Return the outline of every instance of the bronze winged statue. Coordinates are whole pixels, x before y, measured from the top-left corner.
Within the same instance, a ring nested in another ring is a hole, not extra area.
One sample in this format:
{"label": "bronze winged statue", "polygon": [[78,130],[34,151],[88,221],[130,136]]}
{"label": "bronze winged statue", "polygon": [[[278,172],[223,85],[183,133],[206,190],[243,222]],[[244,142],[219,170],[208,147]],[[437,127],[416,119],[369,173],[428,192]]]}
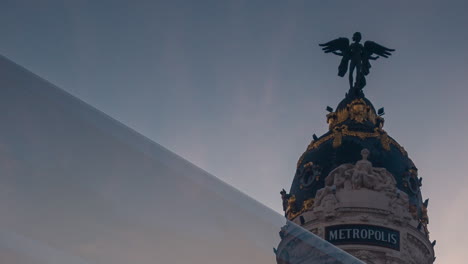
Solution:
{"label": "bronze winged statue", "polygon": [[[379,58],[379,56],[387,58],[392,55],[390,53],[396,50],[390,49],[383,46],[372,41],[366,41],[363,46],[360,42],[361,40],[361,33],[357,32],[353,34],[353,43],[349,44],[349,38],[339,38],[320,45],[325,53],[332,53],[339,56],[342,56],[341,62],[338,68],[338,75],[343,78],[348,70],[348,63],[349,65],[349,78],[350,90],[357,94],[361,93],[363,88],[366,84],[365,76],[367,76],[371,67],[370,60],[375,60]],[[355,82],[353,85],[353,74],[356,69],[356,75]],[[378,56],[373,56],[374,54]]]}

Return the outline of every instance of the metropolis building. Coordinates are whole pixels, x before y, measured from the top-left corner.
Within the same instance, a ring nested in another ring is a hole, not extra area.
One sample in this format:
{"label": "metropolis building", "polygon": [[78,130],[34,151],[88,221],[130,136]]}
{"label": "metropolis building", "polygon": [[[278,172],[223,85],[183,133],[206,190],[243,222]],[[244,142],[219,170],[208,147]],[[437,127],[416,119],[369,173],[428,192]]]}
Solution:
{"label": "metropolis building", "polygon": [[[289,194],[283,189],[281,194],[285,216],[291,221],[369,264],[430,264],[434,262],[434,243],[429,240],[428,199],[424,200],[421,193],[422,179],[404,147],[384,131],[384,108],[376,110],[373,105],[365,96],[363,92],[371,66],[370,61],[391,56],[394,49],[387,48],[373,41],[366,41],[361,45],[361,32],[354,32],[351,44],[349,39],[341,37],[320,45],[325,53],[331,53],[342,57],[338,69],[338,75],[343,78],[349,69],[349,91],[335,109],[328,106],[326,118],[329,126],[329,131],[320,137],[313,135],[313,139],[297,162],[297,168]],[[290,234],[291,226],[285,225],[280,232],[281,241],[277,251],[277,263],[310,263],[306,260],[309,254]]]}
{"label": "metropolis building", "polygon": [[[434,249],[435,241],[431,242],[429,235],[428,199],[424,200],[421,193],[422,178],[418,176],[418,170],[403,147],[384,130],[383,108],[377,111],[363,93],[356,94],[349,92],[333,111],[332,107],[327,108],[329,112],[326,117],[330,131],[319,137],[315,136],[297,162],[297,169],[289,193],[282,191],[283,208],[288,219],[369,264],[429,264],[434,262]],[[305,260],[308,253],[288,233],[288,226],[284,226],[280,233],[282,240],[277,249],[277,264],[296,263],[309,263]]]}

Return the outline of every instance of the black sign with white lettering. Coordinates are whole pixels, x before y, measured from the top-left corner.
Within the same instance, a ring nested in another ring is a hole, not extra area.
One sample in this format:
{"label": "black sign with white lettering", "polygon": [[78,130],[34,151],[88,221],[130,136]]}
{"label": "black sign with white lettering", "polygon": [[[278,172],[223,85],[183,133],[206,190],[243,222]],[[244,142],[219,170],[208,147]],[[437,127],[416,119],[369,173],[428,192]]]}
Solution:
{"label": "black sign with white lettering", "polygon": [[351,244],[362,244],[380,246],[389,248],[394,249],[400,251],[400,235],[399,231],[383,227],[370,225],[357,225],[342,225],[330,226],[325,228],[325,239],[331,243],[336,245]]}

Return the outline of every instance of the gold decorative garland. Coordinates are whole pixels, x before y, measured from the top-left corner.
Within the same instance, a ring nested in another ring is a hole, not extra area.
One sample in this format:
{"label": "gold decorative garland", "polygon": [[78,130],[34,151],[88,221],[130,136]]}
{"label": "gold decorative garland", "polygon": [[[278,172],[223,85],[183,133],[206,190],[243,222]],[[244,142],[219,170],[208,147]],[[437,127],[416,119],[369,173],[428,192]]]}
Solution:
{"label": "gold decorative garland", "polygon": [[307,148],[308,151],[312,149],[318,148],[318,147],[326,141],[327,141],[332,138],[333,138],[334,135],[332,134],[326,135],[328,136],[323,137],[316,141],[313,140],[309,145]]}
{"label": "gold decorative garland", "polygon": [[399,149],[399,150],[403,155],[407,156],[407,153],[404,148],[391,138],[388,135],[385,131],[378,127],[374,128],[374,132],[369,132],[353,131],[349,130],[347,125],[340,126],[335,126],[330,134],[324,137],[323,137],[316,141],[312,141],[309,145],[307,151],[318,148],[322,144],[328,140],[333,139],[333,147],[336,148],[342,145],[342,136],[348,136],[357,137],[363,140],[367,138],[376,138],[380,139],[383,148],[388,151],[390,150],[390,145],[392,145]]}
{"label": "gold decorative garland", "polygon": [[298,169],[300,165],[304,159],[306,152],[304,152],[299,159],[297,163],[297,167]]}
{"label": "gold decorative garland", "polygon": [[292,220],[301,214],[307,211],[311,210],[314,204],[314,198],[309,199],[304,201],[300,210],[294,210],[293,206],[294,207],[296,200],[295,196],[293,195],[288,201],[288,207],[286,210],[286,217],[290,220]]}

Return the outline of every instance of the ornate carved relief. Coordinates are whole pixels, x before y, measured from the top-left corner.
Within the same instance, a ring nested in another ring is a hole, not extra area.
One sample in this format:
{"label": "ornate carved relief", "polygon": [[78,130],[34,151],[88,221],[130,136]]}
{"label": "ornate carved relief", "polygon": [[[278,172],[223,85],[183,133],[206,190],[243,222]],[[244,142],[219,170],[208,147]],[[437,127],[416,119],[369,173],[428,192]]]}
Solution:
{"label": "ornate carved relief", "polygon": [[[369,160],[367,160],[369,152],[366,148],[361,153],[363,158],[354,165],[350,164],[343,164],[332,171],[325,179],[325,188],[318,190],[315,199],[316,206],[320,206],[325,196],[336,193],[336,191],[341,189],[350,190],[357,190],[362,188],[372,190],[374,191],[387,193],[391,197],[396,197],[397,190],[396,186],[396,182],[392,174],[383,168],[374,168]],[[395,204],[407,204],[408,196],[401,195],[395,199]]]}
{"label": "ornate carved relief", "polygon": [[[426,234],[426,225],[428,221],[427,212],[427,199],[424,203],[422,209],[410,204],[408,195],[396,187],[396,182],[392,174],[385,169],[373,167],[372,163],[368,160],[369,151],[365,149],[361,151],[362,159],[354,164],[343,164],[329,173],[324,179],[325,187],[317,191],[314,200],[309,200],[299,205],[292,195],[287,200],[287,217],[299,225],[298,217],[302,215],[308,221],[300,221],[301,225],[323,238],[331,231],[330,227],[347,225],[352,226],[366,225],[392,229],[399,232],[400,246],[398,250],[373,244],[358,243],[340,244],[341,248],[367,263],[374,264],[432,264],[434,257],[434,252]],[[304,256],[309,256],[297,242],[286,238],[285,243],[289,249],[287,258],[292,261],[302,261]],[[416,169],[408,170],[408,177],[417,178]],[[305,164],[308,169],[313,168],[313,163]],[[419,220],[420,226],[415,228]],[[302,254],[295,254],[302,251]]]}
{"label": "ornate carved relief", "polygon": [[361,98],[352,101],[351,103],[347,104],[346,108],[327,114],[327,122],[329,125],[330,130],[335,126],[340,124],[349,119],[354,121],[358,123],[362,123],[365,121],[369,121],[378,127],[383,127],[383,118],[376,115],[376,114],[369,105],[367,105],[365,101]]}

